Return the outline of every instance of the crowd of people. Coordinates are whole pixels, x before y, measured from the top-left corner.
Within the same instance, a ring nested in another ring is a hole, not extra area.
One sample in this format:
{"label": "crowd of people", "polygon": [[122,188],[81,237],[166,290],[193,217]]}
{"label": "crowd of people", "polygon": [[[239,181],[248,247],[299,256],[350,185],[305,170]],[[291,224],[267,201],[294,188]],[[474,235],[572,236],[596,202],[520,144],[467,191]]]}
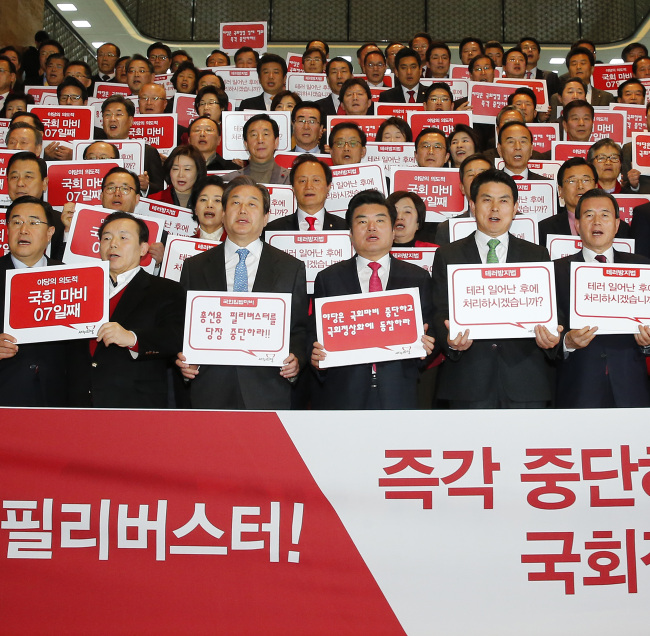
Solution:
{"label": "crowd of people", "polygon": [[[10,406],[238,409],[588,408],[650,406],[650,388],[645,356],[650,355],[650,327],[640,324],[636,334],[600,335],[596,326],[569,328],[570,263],[650,263],[650,203],[636,208],[631,225],[620,221],[617,193],[650,193],[650,180],[632,166],[632,148],[605,137],[591,145],[587,158],[571,157],[557,171],[558,213],[539,223],[539,245],[527,242],[509,232],[518,211],[517,180],[545,180],[528,165],[551,157],[534,149],[531,122],[558,121],[564,141],[585,142],[592,138],[595,108],[614,102],[645,105],[650,59],[645,45],[635,42],[622,51],[624,61],[633,62],[631,78],[618,85],[617,95],[594,88],[591,81],[596,57],[595,44],[585,39],[575,43],[567,55],[565,76],[537,68],[541,47],[535,37],[525,37],[507,51],[499,42],[466,37],[457,50],[473,82],[493,82],[497,67],[506,78],[545,80],[550,99],[548,108],[538,110],[536,94],[527,86],[514,87],[506,105],[491,124],[457,125],[451,133],[428,126],[415,135],[404,117],[385,117],[374,141],[412,144],[417,166],[457,170],[457,189],[467,201],[461,217],[475,219],[476,231],[466,238],[450,242],[449,223],[426,223],[426,203],[415,192],[362,190],[351,198],[344,218],[326,211],[333,166],[362,163],[369,138],[355,118],[375,113],[372,89],[380,89],[378,103],[422,103],[427,111],[472,110],[470,99],[455,99],[449,84],[451,47],[420,32],[407,43],[364,44],[357,50],[358,74],[348,59],[330,56],[326,41],[307,42],[301,62],[305,73],[325,73],[329,95],[309,102],[285,87],[288,66],[282,57],[244,47],[231,56],[216,48],[200,68],[187,52],[156,42],[142,55],[123,56],[115,44],[105,43],[97,49],[97,74],[84,62],[67,58],[61,44],[38,33],[38,47],[23,52],[10,45],[0,49],[0,118],[10,119],[5,142],[12,153],[6,171],[9,205],[6,211],[8,253],[0,259],[0,286],[4,298],[6,270],[61,265],[75,213],[75,203],[55,211],[46,201],[48,161],[73,159],[69,145],[44,141],[44,124],[26,108],[34,102],[29,86],[54,86],[59,105],[86,105],[96,82],[125,84],[131,95],[112,95],[101,104],[102,124],[84,153],[83,161],[120,158],[114,142],[128,139],[136,111],[146,115],[173,112],[173,102],[156,76],[170,75],[174,91],[195,96],[196,118],[178,130],[179,145],[166,156],[147,143],[141,175],[117,166],[102,179],[101,205],[111,212],[99,230],[100,258],[109,265],[110,317],[93,339],[24,344],[6,327],[3,302],[0,307],[5,333],[0,334],[0,405]],[[450,334],[447,265],[550,261],[545,237],[559,234],[577,236],[582,250],[555,263],[559,325],[557,333],[537,324],[533,338],[472,339],[471,330]],[[182,352],[186,291],[291,293],[290,353],[280,367],[190,364]],[[423,321],[423,358],[321,368],[328,352],[317,339],[313,300],[326,297],[402,289],[418,289]],[[179,283],[146,272],[139,264],[148,253],[159,266],[168,236],[153,242],[146,224],[134,212],[141,196],[190,209],[197,223],[196,239],[218,241],[218,246],[185,261]],[[307,294],[304,263],[264,242],[265,230],[313,231],[348,230],[355,256],[324,269],[316,278],[313,297]],[[233,107],[252,112],[242,129],[247,161],[221,157],[222,114]],[[233,105],[217,66],[256,68],[261,93]],[[290,184],[296,200],[296,212],[268,223],[272,204],[265,184]],[[273,110],[290,110],[293,164],[287,169],[275,161],[280,134]],[[432,273],[390,255],[398,247],[437,247]],[[614,239],[634,237],[637,254],[625,254],[613,248]],[[346,117],[327,131],[327,115]]]}

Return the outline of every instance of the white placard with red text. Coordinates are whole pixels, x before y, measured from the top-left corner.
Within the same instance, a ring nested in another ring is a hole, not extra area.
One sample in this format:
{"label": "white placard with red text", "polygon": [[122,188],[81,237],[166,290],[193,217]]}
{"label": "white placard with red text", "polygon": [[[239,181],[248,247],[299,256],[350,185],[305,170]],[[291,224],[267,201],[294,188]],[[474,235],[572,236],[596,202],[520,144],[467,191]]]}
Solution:
{"label": "white placard with red text", "polygon": [[614,196],[619,205],[619,215],[622,220],[629,224],[632,222],[634,208],[640,205],[650,203],[650,194],[615,194]]}
{"label": "white placard with red text", "polygon": [[44,95],[48,94],[52,94],[56,95],[57,91],[56,87],[46,86],[25,86],[25,90],[26,94],[33,95],[36,105],[39,105]]}
{"label": "white placard with red text", "polygon": [[365,133],[368,140],[375,140],[376,138],[377,131],[381,125],[387,118],[386,116],[368,115],[359,116],[337,115],[327,115],[327,135],[329,138],[329,133],[336,124],[341,123],[347,123],[352,121],[360,127]]}
{"label": "white placard with red text", "polygon": [[[528,216],[518,214],[513,221],[508,232],[512,235],[535,244],[539,243],[538,220],[534,215]],[[477,227],[475,219],[470,217],[465,217],[459,218],[449,218],[449,234],[451,242],[467,237],[475,231]]]}
{"label": "white placard with red text", "polygon": [[592,145],[592,142],[557,141],[552,143],[552,153],[551,155],[553,160],[563,162],[574,157],[580,157],[586,159],[589,149]]}
{"label": "white placard with red text", "polygon": [[506,84],[515,87],[510,91],[513,92],[519,87],[523,87],[530,88],[535,94],[537,102],[536,108],[538,112],[543,112],[547,110],[549,102],[546,80],[518,78],[509,78],[495,78],[495,83]]}
{"label": "white placard with red text", "polygon": [[236,22],[220,23],[220,47],[225,53],[233,54],[240,48],[246,46],[254,49],[259,53],[265,52],[267,47],[267,21],[259,21],[257,22]]}
{"label": "white placard with red text", "polygon": [[[547,246],[551,260],[556,260],[579,252],[582,248],[582,242],[579,236],[550,234],[547,237]],[[626,253],[634,253],[635,239],[627,239],[615,238],[613,242],[614,248],[618,251]]]}
{"label": "white placard with red text", "polygon": [[193,219],[192,212],[189,208],[185,208],[164,202],[142,197],[136,207],[135,212],[140,215],[156,219],[163,223],[163,229],[170,234],[181,236],[194,236],[198,227],[198,223]]}
{"label": "white placard with red text", "polygon": [[288,72],[303,72],[302,53],[288,52],[285,58],[287,64]]}
{"label": "white placard with red text", "polygon": [[642,175],[650,175],[650,132],[633,132],[632,151],[632,167],[635,169],[640,171]]}
{"label": "white placard with red text", "polygon": [[616,64],[594,64],[591,79],[594,88],[601,90],[610,92],[616,96],[618,86],[623,82],[632,77],[632,63],[620,63]]}
{"label": "white placard with red text", "polygon": [[19,150],[12,150],[2,149],[0,152],[0,206],[7,207],[11,203],[11,199],[9,198],[8,191],[7,166],[11,155],[15,154]]}
{"label": "white placard with red text", "polygon": [[[251,118],[260,113],[253,111],[229,111],[222,113],[222,156],[226,159],[249,159],[249,154],[244,146],[243,132],[244,124]],[[289,151],[291,147],[291,124],[289,111],[272,111],[267,114],[278,123],[279,131],[279,140],[277,152]]]}
{"label": "white placard with red text", "polygon": [[524,215],[534,215],[539,222],[557,213],[557,187],[555,181],[531,180],[517,180],[516,183],[518,191],[518,213]]}
{"label": "white placard with red text", "polygon": [[187,128],[190,122],[197,118],[198,114],[195,109],[195,105],[196,95],[180,93],[176,93],[173,98],[173,110],[175,114],[176,112],[178,125]]}
{"label": "white placard with red text", "polygon": [[363,163],[334,166],[332,168],[332,184],[325,205],[327,211],[344,217],[350,200],[354,195],[363,190],[376,189],[386,196],[387,195],[383,164],[377,163]]}
{"label": "white placard with red text", "polygon": [[534,263],[506,263],[494,265],[448,265],[449,319],[451,334],[463,333],[469,328],[469,339],[518,338],[534,338],[534,327],[539,324],[547,327],[551,333],[557,333],[557,317],[554,266],[551,262]]}
{"label": "white placard with red text", "polygon": [[533,136],[533,149],[541,153],[551,152],[552,142],[559,140],[559,123],[528,123],[527,126]]}
{"label": "white placard with red text", "polygon": [[70,142],[74,139],[93,139],[93,112],[90,106],[42,106],[28,105],[27,109],[39,117],[45,129],[43,137],[44,143],[51,141],[65,141]]}
{"label": "white placard with red text", "polygon": [[391,191],[404,190],[418,194],[426,204],[427,210],[426,222],[439,222],[463,212],[466,206],[466,201],[459,188],[459,176],[458,169],[444,168],[400,168],[392,170],[391,181]]}
{"label": "white placard with red text", "polygon": [[407,248],[393,247],[390,252],[392,256],[399,260],[405,261],[420,267],[431,275],[434,258],[438,247],[419,247],[415,247]]}
{"label": "white placard with red text", "polygon": [[190,291],[187,295],[183,350],[189,364],[207,364],[257,366],[274,366],[280,368],[289,354],[291,315],[291,293],[253,293]]}
{"label": "white placard with red text", "polygon": [[414,141],[418,135],[424,128],[433,127],[441,129],[447,137],[454,129],[457,124],[473,125],[473,118],[472,111],[433,111],[417,112],[413,111],[408,114],[408,122],[411,128]]}
{"label": "white placard with red text", "polygon": [[417,162],[415,156],[415,147],[414,143],[395,143],[373,142],[367,142],[366,147],[366,154],[362,161],[372,163],[380,163],[397,167],[417,167]]}
{"label": "white placard with red text", "polygon": [[6,118],[0,118],[0,149],[6,148],[6,137],[11,121],[10,119]]}
{"label": "white placard with red text", "polygon": [[[115,211],[97,206],[82,206],[75,210],[65,247],[63,261],[69,264],[80,264],[93,263],[99,260],[99,239],[97,234],[106,217]],[[145,221],[149,229],[149,245],[160,242],[164,225],[158,220],[133,214]],[[148,272],[153,274],[155,267],[155,262],[148,252],[141,260],[141,266]]]}
{"label": "white placard with red text", "polygon": [[131,89],[129,88],[128,84],[123,84],[108,82],[99,82],[94,85],[94,96],[102,101],[113,95],[121,95],[128,97],[132,95]]}
{"label": "white placard with red text", "polygon": [[375,114],[387,117],[396,116],[408,121],[408,113],[415,111],[424,111],[424,103],[400,103],[378,102],[375,105]]}
{"label": "white placard with red text", "polygon": [[318,342],[322,344],[327,354],[326,358],[319,363],[320,368],[326,368],[401,359],[425,357],[426,353],[420,339],[424,332],[421,312],[419,292],[417,288],[406,288],[398,290],[321,298],[315,298],[314,305]]}
{"label": "white placard with red text", "polygon": [[639,325],[650,325],[650,266],[618,263],[605,264],[595,263],[571,263],[570,322],[570,329],[580,329],[586,326],[598,326],[598,333],[616,334],[627,333],[638,333]]}
{"label": "white placard with red text", "polygon": [[177,117],[175,113],[173,114],[145,115],[138,115],[134,116],[132,125],[129,132],[129,137],[133,139],[141,139],[161,152],[167,153],[172,151],[177,146]]}
{"label": "white placard with red text", "polygon": [[483,123],[494,124],[496,116],[503,107],[507,105],[509,95],[517,89],[510,85],[499,84],[484,82],[470,82],[468,101],[471,105],[473,114],[473,119],[475,123]]}
{"label": "white placard with red text", "polygon": [[304,232],[290,231],[266,231],[265,236],[265,242],[274,247],[300,260],[306,265],[307,294],[314,294],[314,282],[318,273],[331,265],[352,257],[353,251],[349,231],[341,231]]}
{"label": "white placard with red text", "polygon": [[165,246],[165,251],[159,276],[179,282],[183,265],[186,259],[199,254],[212,248],[220,244],[218,241],[206,240],[198,238],[194,238],[170,235]]}
{"label": "white placard with red text", "polygon": [[296,210],[296,203],[293,191],[290,185],[270,184],[264,184],[269,192],[271,201],[270,202],[269,222],[279,218],[293,214]]}
{"label": "white placard with red text", "polygon": [[468,94],[469,83],[469,78],[465,79],[466,78],[420,78],[420,85],[427,87],[434,83],[443,82],[447,84],[451,89],[452,95],[454,101],[461,99],[466,98]]}
{"label": "white placard with red text", "polygon": [[101,205],[101,187],[104,176],[114,167],[122,167],[123,163],[121,159],[113,160],[83,161],[63,161],[47,162],[48,170],[48,188],[46,192],[46,199],[52,206],[61,207],[67,203],[73,202],[85,205]]}
{"label": "white placard with red text", "polygon": [[223,79],[225,87],[225,91],[229,97],[229,101],[234,109],[238,106],[241,100],[259,95],[263,91],[259,83],[256,68],[245,68],[217,67],[214,72]]}
{"label": "white placard with red text", "polygon": [[96,262],[88,265],[67,265],[38,268],[15,269],[6,271],[7,279],[4,303],[5,309],[5,319],[4,332],[15,336],[20,344],[91,338],[96,336],[98,328],[109,319],[108,290],[109,279],[107,262]]}
{"label": "white placard with red text", "polygon": [[[144,171],[145,141],[140,139],[130,139],[128,140],[101,140],[102,143],[108,143],[117,147],[123,167],[140,176]],[[83,154],[86,148],[96,142],[87,140],[79,141],[73,141],[73,159],[76,161],[83,161]]]}
{"label": "white placard with red text", "polygon": [[8,241],[8,236],[6,223],[6,219],[5,215],[0,215],[0,257],[4,256],[10,253]]}
{"label": "white placard with red text", "polygon": [[593,131],[589,141],[592,143],[604,138],[610,138],[622,145],[626,141],[627,133],[627,127],[626,120],[627,112],[623,110],[596,110],[594,114],[593,127]]}
{"label": "white placard with red text", "polygon": [[163,73],[165,74],[155,75],[154,78],[154,82],[164,87],[167,100],[173,100],[176,93],[176,91],[171,80],[173,74],[169,73]]}
{"label": "white placard with red text", "polygon": [[331,90],[327,82],[327,77],[325,73],[314,73],[288,72],[286,78],[286,89],[296,93],[305,101],[316,101],[326,97],[331,94]]}

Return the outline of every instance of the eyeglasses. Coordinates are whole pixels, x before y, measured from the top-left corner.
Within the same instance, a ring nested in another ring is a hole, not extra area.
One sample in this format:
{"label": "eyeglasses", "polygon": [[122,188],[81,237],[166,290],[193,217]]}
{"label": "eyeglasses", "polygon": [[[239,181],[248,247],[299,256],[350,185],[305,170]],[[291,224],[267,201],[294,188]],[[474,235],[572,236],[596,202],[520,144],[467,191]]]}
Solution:
{"label": "eyeglasses", "polygon": [[17,228],[21,227],[27,223],[31,227],[36,227],[41,224],[48,225],[48,222],[35,219],[30,219],[26,221],[20,218],[13,218],[8,222],[11,227]]}
{"label": "eyeglasses", "polygon": [[617,154],[614,154],[610,155],[598,155],[595,157],[595,161],[599,163],[604,163],[608,161],[612,163],[619,163],[621,159],[619,155]]}
{"label": "eyeglasses", "polygon": [[150,101],[156,103],[156,102],[165,100],[167,99],[159,96],[139,96],[139,101],[150,102]]}
{"label": "eyeglasses", "polygon": [[361,145],[361,140],[344,140],[340,139],[333,142],[336,148],[343,148],[347,145],[351,148],[355,148]]}
{"label": "eyeglasses", "polygon": [[385,68],[386,64],[382,62],[378,63],[374,63],[370,62],[365,65],[369,68],[372,69],[378,68],[377,69],[381,68]]}
{"label": "eyeglasses", "polygon": [[118,191],[124,195],[128,195],[131,191],[135,191],[135,188],[130,186],[125,185],[119,186],[114,185],[110,185],[104,187],[103,191],[108,194],[113,194]]}
{"label": "eyeglasses", "polygon": [[209,101],[202,101],[198,104],[200,107],[211,106],[219,104],[218,100],[211,100]]}
{"label": "eyeglasses", "polygon": [[581,185],[585,186],[590,184],[594,182],[594,178],[583,177],[585,178],[574,177],[565,180],[564,183],[572,186]]}
{"label": "eyeglasses", "polygon": [[97,57],[115,58],[118,57],[116,54],[112,53],[98,53]]}
{"label": "eyeglasses", "polygon": [[131,68],[127,70],[127,74],[144,74],[149,73],[149,69],[135,69]]}
{"label": "eyeglasses", "polygon": [[492,66],[487,65],[485,66],[474,66],[473,71],[474,72],[483,72],[487,71],[492,70]]}
{"label": "eyeglasses", "polygon": [[320,124],[320,121],[313,118],[298,117],[295,121],[296,124],[313,126],[316,125]]}
{"label": "eyeglasses", "polygon": [[446,103],[451,101],[449,97],[441,96],[431,96],[428,101],[436,103]]}
{"label": "eyeglasses", "polygon": [[76,102],[82,99],[80,95],[62,95],[59,99],[60,102],[69,101]]}
{"label": "eyeglasses", "polygon": [[425,142],[420,144],[419,148],[427,151],[432,150],[441,150],[446,149],[444,145],[437,143],[433,144],[427,143],[429,142]]}
{"label": "eyeglasses", "polygon": [[152,61],[156,60],[165,61],[169,59],[167,55],[163,54],[159,55],[155,55],[153,54],[148,56],[148,60]]}
{"label": "eyeglasses", "polygon": [[304,62],[322,62],[322,58],[318,57],[306,57],[305,59],[304,57]]}

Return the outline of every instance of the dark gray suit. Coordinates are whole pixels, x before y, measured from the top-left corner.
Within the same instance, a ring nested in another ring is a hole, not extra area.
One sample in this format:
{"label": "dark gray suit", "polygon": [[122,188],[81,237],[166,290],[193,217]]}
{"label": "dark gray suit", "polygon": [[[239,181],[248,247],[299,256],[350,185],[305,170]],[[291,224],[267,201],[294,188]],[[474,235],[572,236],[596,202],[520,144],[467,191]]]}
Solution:
{"label": "dark gray suit", "polygon": [[249,110],[256,110],[265,111],[267,110],[266,105],[263,92],[262,94],[249,98],[242,100],[236,110],[238,111]]}
{"label": "dark gray suit", "polygon": [[[282,185],[290,183],[290,170],[283,167],[276,163],[273,169],[269,180],[269,184],[275,184]],[[237,177],[242,175],[251,176],[251,172],[250,165],[245,166],[245,167],[230,173],[222,175],[222,179],[227,183]]]}

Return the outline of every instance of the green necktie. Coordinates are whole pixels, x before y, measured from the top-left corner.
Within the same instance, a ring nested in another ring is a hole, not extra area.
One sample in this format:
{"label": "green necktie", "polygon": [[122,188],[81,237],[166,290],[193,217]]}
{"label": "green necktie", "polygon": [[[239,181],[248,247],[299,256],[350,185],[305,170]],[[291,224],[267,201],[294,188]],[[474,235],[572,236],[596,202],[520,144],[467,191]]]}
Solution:
{"label": "green necktie", "polygon": [[492,264],[499,263],[498,256],[497,258],[496,248],[501,242],[497,239],[490,239],[487,243],[489,250],[487,256],[487,264]]}

